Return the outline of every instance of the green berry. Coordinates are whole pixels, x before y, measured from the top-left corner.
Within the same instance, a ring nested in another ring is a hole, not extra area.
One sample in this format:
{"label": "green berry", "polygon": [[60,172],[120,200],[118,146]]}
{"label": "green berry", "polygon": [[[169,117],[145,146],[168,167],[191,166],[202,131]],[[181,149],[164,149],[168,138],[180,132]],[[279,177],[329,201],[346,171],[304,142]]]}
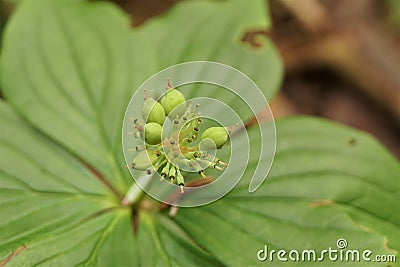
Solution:
{"label": "green berry", "polygon": [[153,122],[157,123],[161,125],[164,123],[165,119],[165,112],[163,106],[152,98],[150,97],[144,101],[143,109],[142,113],[143,119],[147,119],[147,123]]}
{"label": "green berry", "polygon": [[[162,97],[160,102],[165,111],[165,114],[168,115],[171,113],[173,109],[180,105],[180,104],[185,103],[186,100],[183,94],[179,91],[175,89],[169,89],[166,94]],[[175,115],[182,115],[184,112],[186,107],[182,107],[182,111],[177,111],[179,112]]]}
{"label": "green berry", "polygon": [[207,139],[208,138],[212,140],[214,142],[217,149],[221,148],[228,140],[229,138],[227,130],[223,127],[212,127],[206,130],[205,130],[201,136],[201,140]]}
{"label": "green berry", "polygon": [[145,124],[144,128],[144,132],[145,142],[150,145],[156,145],[160,143],[161,142],[162,134],[162,126],[159,124],[154,122],[150,122],[150,123]]}
{"label": "green berry", "polygon": [[132,164],[132,168],[134,169],[141,170],[145,170],[149,168],[157,162],[158,158],[158,156],[152,151],[143,150],[137,154],[133,160]]}

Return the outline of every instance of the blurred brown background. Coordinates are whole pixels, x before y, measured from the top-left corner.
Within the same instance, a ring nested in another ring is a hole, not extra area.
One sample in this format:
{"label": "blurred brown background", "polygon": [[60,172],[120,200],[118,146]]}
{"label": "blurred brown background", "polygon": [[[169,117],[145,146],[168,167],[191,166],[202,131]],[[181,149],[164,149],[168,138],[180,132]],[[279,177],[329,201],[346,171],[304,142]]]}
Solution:
{"label": "blurred brown background", "polygon": [[[273,23],[272,30],[259,29],[246,35],[242,40],[257,45],[256,39],[257,35],[266,35],[273,39],[281,54],[285,67],[285,76],[281,91],[271,104],[275,116],[279,117],[297,114],[310,114],[327,118],[370,132],[384,143],[399,159],[400,157],[400,0],[271,0],[268,1]],[[132,16],[132,25],[137,26],[149,18],[163,13],[175,4],[179,0],[113,0]],[[4,24],[14,5],[12,0],[3,0],[0,5],[0,23]]]}

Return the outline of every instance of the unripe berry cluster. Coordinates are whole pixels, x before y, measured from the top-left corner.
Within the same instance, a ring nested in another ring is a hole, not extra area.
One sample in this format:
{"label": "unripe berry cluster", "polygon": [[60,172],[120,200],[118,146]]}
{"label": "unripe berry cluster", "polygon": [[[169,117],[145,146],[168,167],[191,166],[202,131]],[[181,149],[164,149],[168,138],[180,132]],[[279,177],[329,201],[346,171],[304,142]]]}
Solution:
{"label": "unripe berry cluster", "polygon": [[[221,161],[212,154],[200,149],[200,143],[206,140],[211,141],[213,149],[221,149],[229,140],[229,128],[221,127],[211,127],[205,130],[200,136],[200,142],[195,142],[199,136],[201,125],[203,120],[198,111],[198,105],[188,105],[184,96],[181,92],[171,86],[168,79],[167,91],[158,101],[148,95],[145,89],[142,116],[143,120],[137,119],[134,120],[135,137],[143,139],[145,144],[134,149],[138,152],[129,167],[134,169],[141,170],[151,173],[152,170],[157,171],[161,175],[162,179],[167,179],[181,187],[182,193],[185,183],[184,175],[186,171],[196,171],[206,179],[204,172],[208,167],[217,169],[222,171],[227,164]],[[172,126],[172,130],[168,137],[163,136],[163,125],[168,119]]]}

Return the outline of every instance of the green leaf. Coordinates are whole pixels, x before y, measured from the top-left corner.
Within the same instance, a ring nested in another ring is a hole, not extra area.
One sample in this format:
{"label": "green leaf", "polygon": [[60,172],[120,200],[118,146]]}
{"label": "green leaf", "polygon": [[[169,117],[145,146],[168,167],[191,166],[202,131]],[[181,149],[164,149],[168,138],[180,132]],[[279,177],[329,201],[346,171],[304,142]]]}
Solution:
{"label": "green leaf", "polygon": [[[191,61],[212,61],[232,66],[250,77],[262,91],[269,101],[276,92],[280,85],[282,76],[282,64],[277,52],[270,40],[262,36],[256,35],[256,41],[260,42],[260,47],[254,48],[247,42],[241,41],[247,32],[263,30],[268,29],[271,25],[269,17],[264,14],[268,11],[264,1],[250,1],[234,0],[230,1],[183,1],[172,10],[158,19],[152,20],[135,32],[134,43],[144,43],[154,51],[156,65],[155,70],[159,70],[176,64]],[[196,97],[209,97],[226,103],[237,112],[244,121],[248,121],[254,115],[243,101],[233,93],[220,87],[214,86],[217,82],[228,88],[238,87],[242,89],[239,93],[241,97],[254,100],[254,91],[248,90],[249,84],[244,83],[237,77],[222,71],[218,72],[208,66],[198,66],[195,71],[200,80],[205,77],[213,80],[213,85],[195,84],[181,86],[182,91],[188,99]],[[196,76],[192,72],[188,80],[186,72],[173,69],[166,72],[174,84],[183,84],[193,81],[191,76]],[[260,107],[250,102],[257,112],[266,105]],[[150,61],[145,66],[152,66],[154,62]]]}
{"label": "green leaf", "polygon": [[[123,189],[122,167],[112,154],[113,146],[119,145],[120,129],[119,121],[113,118],[123,116],[125,104],[115,105],[118,98],[129,98],[132,91],[130,82],[129,55],[128,31],[126,18],[118,10],[99,3],[94,9],[86,2],[74,1],[69,3],[61,1],[26,1],[19,6],[7,29],[1,63],[1,80],[5,96],[30,122],[97,170],[105,177],[113,177],[113,182],[119,189]],[[112,31],[112,35],[106,33]],[[104,121],[108,123],[106,127]]]}
{"label": "green leaf", "polygon": [[99,253],[103,248],[117,242],[108,236],[115,234],[121,234],[118,239],[118,244],[125,244],[130,252],[118,257],[122,261],[132,257],[133,237],[122,233],[130,232],[130,213],[125,210],[114,210],[118,200],[115,196],[95,175],[88,171],[86,166],[29,126],[14,113],[7,104],[0,102],[0,121],[2,128],[0,135],[0,147],[3,155],[0,159],[0,216],[0,259],[4,259],[14,251],[22,249],[18,256],[9,261],[12,266],[33,265],[41,263],[61,265],[77,263],[81,261],[106,261],[115,257],[104,258],[110,250],[105,253]]}
{"label": "green leaf", "polygon": [[[245,31],[268,26],[263,9],[263,1],[233,1],[225,3],[209,1],[183,2],[165,16],[156,19],[137,29],[130,29],[128,17],[108,3],[89,3],[81,1],[58,1],[37,0],[25,1],[19,6],[7,28],[0,66],[0,77],[5,96],[22,115],[32,124],[76,156],[94,168],[103,176],[120,192],[124,192],[132,180],[129,174],[124,168],[121,144],[121,126],[127,104],[137,87],[154,73],[168,66],[191,60],[211,60],[231,65],[250,75],[261,87],[269,98],[277,89],[281,80],[282,67],[278,56],[271,43],[267,42],[262,48],[254,49],[239,41]],[[183,32],[181,25],[191,25]]]}
{"label": "green leaf", "polygon": [[177,224],[164,216],[142,212],[140,215],[140,220],[138,236],[138,243],[140,244],[139,255],[140,263],[144,266],[216,266],[221,265],[217,260],[203,250],[195,243],[190,239],[189,235],[182,230]]}
{"label": "green leaf", "polygon": [[[397,211],[400,209],[400,164],[386,149],[367,134],[323,120],[305,117],[284,119],[277,122],[277,131],[278,141],[275,159],[270,175],[259,190],[251,194],[247,191],[250,175],[255,167],[254,159],[240,184],[228,195],[221,200],[205,207],[179,210],[176,220],[194,240],[209,251],[225,264],[243,266],[260,264],[255,254],[266,245],[275,250],[308,249],[322,250],[331,247],[336,248],[336,241],[340,238],[345,238],[348,243],[348,249],[372,250],[373,254],[396,255],[400,250],[400,217]],[[327,262],[327,266],[369,266],[364,262]],[[257,129],[252,127],[249,131],[252,146],[258,146]],[[315,263],[302,262],[300,266],[315,266]],[[371,266],[387,266],[388,263],[379,264],[375,262]],[[274,266],[284,265],[275,258]]]}

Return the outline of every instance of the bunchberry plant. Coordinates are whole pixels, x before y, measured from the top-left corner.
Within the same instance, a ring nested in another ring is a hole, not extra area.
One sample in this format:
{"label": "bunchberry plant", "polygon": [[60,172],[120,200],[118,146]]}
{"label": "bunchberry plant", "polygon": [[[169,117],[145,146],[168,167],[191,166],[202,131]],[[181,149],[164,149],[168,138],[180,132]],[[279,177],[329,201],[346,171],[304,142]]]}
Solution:
{"label": "bunchberry plant", "polygon": [[[206,196],[219,182],[243,176],[239,183],[221,199],[207,205],[181,209],[172,217],[168,216],[167,205],[141,193],[141,183],[135,188],[129,171],[124,168],[123,148],[134,147],[133,143],[143,142],[136,154],[130,154],[128,164],[132,163],[135,155],[136,173],[153,171],[157,161],[164,157],[166,163],[156,171],[166,175],[162,182],[152,181],[151,188],[172,187],[168,182],[171,175],[177,183],[178,173],[166,140],[171,137],[174,116],[166,112],[167,107],[154,108],[141,98],[135,114],[138,139],[125,134],[129,129],[121,128],[126,108],[135,88],[151,75],[168,66],[195,60],[221,62],[240,70],[254,80],[269,101],[276,93],[282,81],[282,63],[270,39],[264,35],[254,37],[262,45],[254,49],[246,42],[240,42],[248,30],[269,30],[268,6],[264,0],[196,1],[180,1],[165,15],[150,19],[139,27],[131,28],[128,16],[108,1],[22,0],[8,23],[3,35],[0,54],[0,85],[3,98],[0,106],[0,266],[318,266],[399,266],[398,254],[400,250],[399,183],[400,163],[382,145],[365,133],[327,121],[308,117],[282,118],[276,121],[277,141],[275,159],[268,178],[255,193],[248,193],[250,179],[260,166],[265,166],[271,154],[261,154],[260,129],[255,125],[249,126],[250,110],[241,108],[241,100],[214,90],[201,92],[201,96],[222,101],[237,111],[247,127],[228,135],[231,145],[223,145],[216,155],[227,162],[224,149],[238,147],[239,153],[231,152],[228,165],[217,180],[196,194],[197,187],[184,192],[171,195],[184,200]],[[397,262],[276,262],[259,262],[256,253],[267,245],[269,250],[318,249],[334,248],[338,237],[347,238],[350,253],[353,249],[372,250],[374,255],[397,254]],[[199,157],[199,151],[213,152],[207,145],[207,106],[202,102],[200,107],[203,111],[200,124],[195,116],[184,123],[180,115],[182,139],[195,134],[194,125],[199,124],[196,140],[180,145],[181,150],[199,145],[199,150],[185,152],[189,158]],[[247,148],[246,135],[250,141],[250,158],[245,168],[235,165],[234,157]],[[153,145],[145,143],[145,133],[161,128],[152,126],[145,128],[146,123],[156,123],[162,127],[161,140],[150,138]],[[178,169],[188,188],[191,175],[185,169]],[[217,75],[226,82],[237,85],[239,81],[228,75]],[[196,110],[195,103],[192,99],[182,110]],[[200,93],[179,89],[189,99]],[[247,86],[242,86],[244,95],[256,99]],[[203,171],[208,176],[220,172],[209,167]],[[121,147],[121,135],[132,141]],[[126,202],[124,197],[130,193],[138,197]],[[234,119],[221,124],[228,125],[241,121]],[[163,103],[153,95],[153,103]],[[164,144],[159,156],[155,150]],[[268,142],[275,138],[266,134]],[[145,104],[151,107],[147,111],[143,108]],[[215,149],[220,141],[214,140]]]}
{"label": "bunchberry plant", "polygon": [[[158,101],[148,95],[147,89],[144,92],[144,101],[143,105],[142,118],[136,118],[133,120],[134,128],[133,137],[143,139],[144,144],[133,149],[137,153],[129,167],[138,170],[142,170],[149,174],[153,171],[159,172],[162,180],[166,179],[170,182],[180,186],[182,194],[184,191],[185,182],[184,175],[188,172],[198,172],[202,177],[207,178],[205,171],[208,167],[223,171],[227,164],[215,156],[215,150],[221,149],[229,140],[229,134],[233,127],[214,126],[204,130],[200,135],[203,119],[200,113],[198,104],[187,103],[185,96],[177,89],[173,87],[168,78],[167,91]],[[167,135],[163,131],[165,124],[171,125]]]}

